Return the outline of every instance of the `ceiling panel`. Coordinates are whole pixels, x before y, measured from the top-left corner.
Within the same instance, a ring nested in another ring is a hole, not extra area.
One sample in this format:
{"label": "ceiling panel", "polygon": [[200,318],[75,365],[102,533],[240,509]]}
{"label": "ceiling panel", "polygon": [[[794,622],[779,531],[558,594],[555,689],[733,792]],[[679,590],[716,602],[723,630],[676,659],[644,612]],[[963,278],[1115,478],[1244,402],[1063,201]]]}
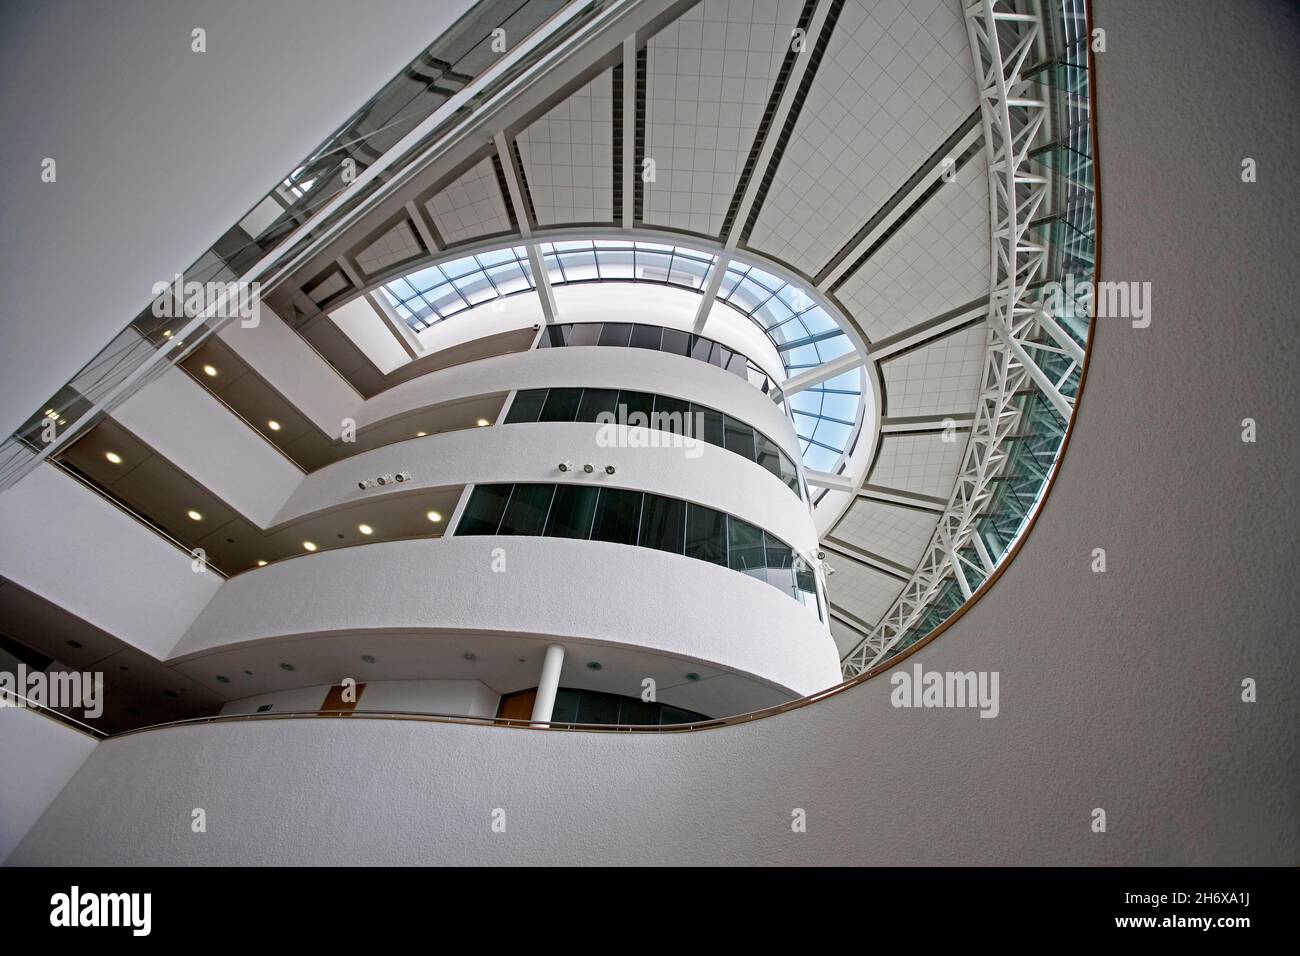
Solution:
{"label": "ceiling panel", "polygon": [[885,414],[891,417],[952,414],[974,410],[978,400],[987,349],[988,325],[982,323],[932,341],[923,347],[880,363],[886,399]]}
{"label": "ceiling panel", "polygon": [[914,567],[932,536],[939,516],[935,513],[858,498],[831,532],[831,537],[865,551],[907,567]]}
{"label": "ceiling panel", "polygon": [[874,467],[867,479],[869,483],[947,499],[952,491],[961,463],[968,437],[965,432],[957,432],[946,442],[942,432],[920,435],[881,435],[880,451]]}
{"label": "ceiling panel", "polygon": [[449,245],[483,236],[510,231],[511,223],[491,159],[485,158],[429,200],[426,206],[445,242]]}
{"label": "ceiling panel", "polygon": [[869,218],[925,161],[978,105],[968,43],[959,0],[846,0],[748,244],[787,261],[808,274],[816,274]]}
{"label": "ceiling panel", "polygon": [[829,554],[825,562],[836,572],[828,578],[827,585],[828,596],[831,603],[873,627],[889,608],[903,586],[903,582],[892,576],[838,555]]}
{"label": "ceiling panel", "polygon": [[655,161],[655,180],[644,186],[644,222],[719,236],[730,203],[803,6],[799,0],[704,0],[649,40],[647,47],[646,157]]}
{"label": "ceiling panel", "polygon": [[836,298],[853,315],[871,341],[877,341],[989,293],[990,256],[987,163],[982,149],[957,171],[954,181],[943,184],[866,262],[833,291]]}
{"label": "ceiling panel", "polygon": [[356,260],[358,266],[366,276],[375,275],[395,265],[425,256],[426,252],[409,221],[403,219],[382,235],[357,253]]}
{"label": "ceiling panel", "polygon": [[524,130],[517,139],[537,221],[542,226],[571,223],[609,222],[613,219],[612,202],[613,175],[612,80],[611,71],[606,71]]}

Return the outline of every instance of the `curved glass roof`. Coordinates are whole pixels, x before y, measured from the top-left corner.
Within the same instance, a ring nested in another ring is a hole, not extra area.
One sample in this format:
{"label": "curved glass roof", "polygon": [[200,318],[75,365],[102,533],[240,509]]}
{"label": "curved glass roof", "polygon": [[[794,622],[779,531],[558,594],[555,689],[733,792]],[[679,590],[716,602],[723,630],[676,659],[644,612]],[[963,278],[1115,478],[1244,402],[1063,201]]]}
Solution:
{"label": "curved glass roof", "polygon": [[[822,364],[853,350],[853,345],[838,324],[803,288],[737,259],[731,259],[716,298],[745,315],[763,330],[783,360],[787,377]],[[534,290],[535,286],[525,246],[509,246],[426,267],[385,284],[381,289],[398,316],[418,333],[456,314],[496,298]],[[598,239],[540,243],[539,247],[552,285],[601,281],[648,282],[701,291],[717,256],[711,253],[681,246],[640,241]],[[806,467],[830,472],[848,444],[861,409],[861,375],[856,369],[787,398]]]}

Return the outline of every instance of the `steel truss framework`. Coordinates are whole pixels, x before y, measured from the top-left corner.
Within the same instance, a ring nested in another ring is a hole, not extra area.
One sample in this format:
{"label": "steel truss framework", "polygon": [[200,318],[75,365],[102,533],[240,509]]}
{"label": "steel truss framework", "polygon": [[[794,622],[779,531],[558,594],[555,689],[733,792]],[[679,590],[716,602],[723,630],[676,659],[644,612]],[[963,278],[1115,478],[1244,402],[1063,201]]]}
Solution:
{"label": "steel truss framework", "polygon": [[[991,555],[975,528],[997,491],[996,480],[1006,468],[1021,412],[1014,399],[1027,389],[1037,388],[1067,423],[1074,411],[1073,387],[1084,358],[1083,347],[1047,312],[1041,299],[1031,299],[1031,289],[1043,280],[1048,261],[1048,246],[1030,237],[1030,226],[1046,207],[1051,187],[1050,178],[1030,172],[1028,156],[1048,117],[1049,101],[1032,94],[1036,84],[1021,78],[1029,57],[1043,41],[1043,25],[1038,13],[1022,11],[1004,0],[977,0],[963,8],[973,62],[980,85],[980,103],[988,160],[991,242],[989,333],[977,412],[954,491],[918,566],[889,610],[867,636],[842,659],[845,679],[859,675],[884,660],[917,622],[948,580],[954,579],[966,601],[1009,551]],[[974,562],[961,554],[969,545],[975,552]]]}

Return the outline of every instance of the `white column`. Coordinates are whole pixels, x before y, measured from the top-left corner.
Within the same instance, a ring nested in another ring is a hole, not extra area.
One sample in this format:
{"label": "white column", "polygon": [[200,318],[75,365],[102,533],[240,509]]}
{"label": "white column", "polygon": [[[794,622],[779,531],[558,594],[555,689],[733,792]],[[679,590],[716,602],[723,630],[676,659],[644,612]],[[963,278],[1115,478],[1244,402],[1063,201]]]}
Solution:
{"label": "white column", "polygon": [[532,721],[549,722],[551,718],[565,653],[563,646],[556,644],[552,644],[547,647],[531,716]]}

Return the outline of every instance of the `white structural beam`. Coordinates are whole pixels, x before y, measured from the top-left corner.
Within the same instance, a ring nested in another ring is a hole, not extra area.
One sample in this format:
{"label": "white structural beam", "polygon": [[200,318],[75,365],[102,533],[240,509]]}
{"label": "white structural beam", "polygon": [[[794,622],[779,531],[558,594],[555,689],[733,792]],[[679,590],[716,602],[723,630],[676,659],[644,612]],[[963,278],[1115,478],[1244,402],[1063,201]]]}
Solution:
{"label": "white structural beam", "polygon": [[425,350],[408,324],[398,316],[384,295],[373,292],[367,292],[364,297],[391,333],[397,340],[410,359],[415,359],[424,354]]}
{"label": "white structural beam", "polygon": [[832,474],[825,472],[813,470],[805,470],[805,480],[809,486],[826,488],[837,491],[857,492],[857,485],[850,477],[840,474]]}
{"label": "white structural beam", "polygon": [[622,136],[622,178],[621,217],[622,227],[629,230],[634,227],[635,203],[635,177],[641,174],[636,164],[635,146],[637,77],[637,43],[635,34],[624,39],[622,50],[622,130],[617,132]]}
{"label": "white structural beam", "polygon": [[855,350],[821,365],[793,376],[781,385],[785,395],[789,396],[815,386],[861,366],[864,362],[863,356]]}
{"label": "white structural beam", "polygon": [[694,332],[698,334],[702,331],[715,302],[717,294],[731,260],[730,254],[723,252],[717,256],[709,272],[696,313],[693,325]]}
{"label": "white structural beam", "polygon": [[910,569],[875,554],[847,544],[837,539],[827,538],[821,541],[821,547],[826,551],[857,562],[895,578],[901,582],[906,582],[910,573]]}
{"label": "white structural beam", "polygon": [[535,285],[547,326],[555,324],[557,317],[556,301],[541,252],[536,243],[529,242],[532,233],[519,175],[513,156],[503,132],[497,132],[494,138],[497,153],[505,175],[510,200],[521,236],[524,240]]}
{"label": "white structural beam", "polygon": [[437,237],[436,230],[425,209],[418,203],[413,200],[409,200],[404,204],[404,208],[414,228],[429,252],[435,255],[441,251],[443,247]]}
{"label": "white structural beam", "polygon": [[954,413],[917,416],[882,417],[881,424],[881,433],[903,433],[968,429],[974,421],[974,412],[952,412]]}
{"label": "white structural beam", "polygon": [[900,505],[943,514],[947,510],[948,502],[941,498],[904,490],[869,484],[864,484],[856,491],[859,497],[883,503]]}
{"label": "white structural beam", "polygon": [[[968,600],[972,590],[958,554],[972,538],[987,576],[997,565],[976,533],[975,523],[996,494],[994,481],[1009,459],[1007,440],[1014,433],[1020,414],[1015,398],[1023,388],[1038,387],[1068,422],[1074,402],[1061,390],[1081,358],[1080,351],[1060,341],[1049,326],[1041,324],[1043,304],[1029,301],[1029,287],[1041,278],[1047,264],[1047,248],[1027,238],[1029,225],[1042,207],[1050,184],[1045,178],[1029,172],[1027,158],[1047,117],[1048,103],[1028,94],[1032,84],[1020,78],[1027,57],[1039,42],[1042,29],[1037,15],[1013,11],[1006,0],[975,0],[963,8],[978,86],[989,177],[991,254],[988,322],[997,332],[989,336],[979,402],[957,482],[927,548],[898,598],[863,642],[848,653],[842,661],[844,676],[853,677],[880,662],[912,629],[946,582],[954,580]],[[1053,350],[1070,358],[1064,373],[1053,380],[1029,354]],[[1038,334],[1040,328],[1056,345],[1045,345]],[[907,346],[902,339],[893,341],[895,352]],[[871,351],[877,357],[879,343]]]}

